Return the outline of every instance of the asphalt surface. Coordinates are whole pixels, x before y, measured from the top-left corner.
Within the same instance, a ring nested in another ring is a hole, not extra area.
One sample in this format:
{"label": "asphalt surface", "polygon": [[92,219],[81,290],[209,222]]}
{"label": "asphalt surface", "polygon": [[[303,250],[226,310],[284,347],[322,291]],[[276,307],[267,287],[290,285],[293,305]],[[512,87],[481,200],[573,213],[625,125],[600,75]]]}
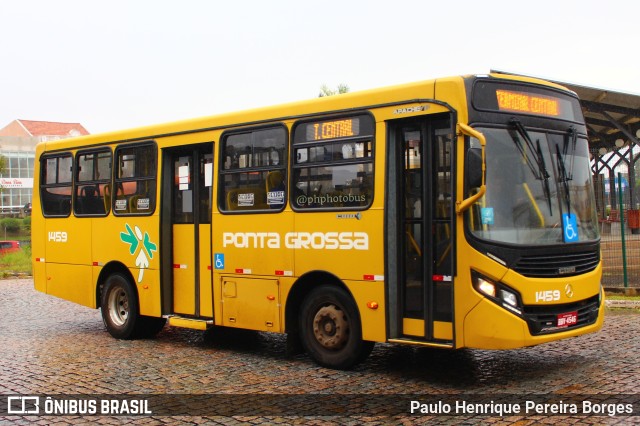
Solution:
{"label": "asphalt surface", "polygon": [[[285,336],[231,330],[206,333],[167,327],[153,340],[121,341],[112,338],[105,330],[99,312],[36,292],[30,279],[0,281],[0,424],[312,424],[520,424],[640,424],[640,383],[637,371],[640,359],[640,309],[608,309],[604,329],[599,333],[525,349],[502,351],[463,350],[454,352],[390,345],[377,345],[370,357],[353,371],[335,371],[316,366],[306,355],[287,356]],[[37,396],[40,402],[38,415],[17,415],[14,408],[8,414],[9,398]],[[126,401],[128,412],[120,405],[101,416],[100,403],[116,399]],[[144,415],[113,415],[133,413],[134,401],[145,399],[149,405],[142,408]],[[77,400],[93,400],[98,412],[94,415]],[[76,407],[52,404],[65,400],[75,400]],[[46,402],[53,411],[42,411]],[[418,406],[411,415],[412,400]],[[68,415],[47,415],[56,411]],[[575,405],[580,412],[570,412]]]}

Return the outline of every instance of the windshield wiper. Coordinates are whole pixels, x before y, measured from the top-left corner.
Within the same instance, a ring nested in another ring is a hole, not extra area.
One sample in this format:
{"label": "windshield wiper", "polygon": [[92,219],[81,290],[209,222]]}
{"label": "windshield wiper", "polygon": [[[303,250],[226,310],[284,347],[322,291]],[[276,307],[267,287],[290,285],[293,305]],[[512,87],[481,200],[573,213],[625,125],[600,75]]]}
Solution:
{"label": "windshield wiper", "polygon": [[549,208],[549,212],[550,216],[553,216],[551,199],[549,181],[550,176],[547,170],[543,154],[542,153],[539,139],[536,141],[537,145],[537,149],[539,166],[542,172],[543,180],[543,188],[544,192]]}
{"label": "windshield wiper", "polygon": [[567,207],[567,213],[571,215],[571,204],[569,182],[571,179],[568,175],[565,167],[564,158],[560,150],[559,145],[556,145],[557,155],[557,164],[561,182],[563,183],[564,196]]}
{"label": "windshield wiper", "polygon": [[[569,215],[571,212],[571,204],[569,183],[573,178],[573,168],[575,156],[577,139],[577,131],[572,125],[563,139],[563,149],[561,154],[559,145],[556,145],[558,170],[563,187],[565,200]],[[570,155],[570,161],[569,170],[567,171],[565,163],[565,159],[568,153],[569,139],[571,140],[572,152]]]}
{"label": "windshield wiper", "polygon": [[[530,169],[535,178],[542,181],[543,191],[549,207],[549,214],[553,217],[549,180],[550,176],[548,172],[542,151],[539,138],[536,142],[535,146],[528,133],[520,121],[513,119],[510,122],[525,141],[531,155],[529,156],[517,136],[513,138],[515,143]],[[531,161],[530,156],[535,160],[535,164]]]}
{"label": "windshield wiper", "polygon": [[[537,157],[537,153],[534,149],[533,144],[528,134],[520,122],[514,119],[510,123],[512,124],[518,133],[522,136],[526,143],[529,150],[532,154],[528,156],[526,150],[520,140],[516,135],[512,138],[523,158],[530,169],[536,180],[541,180],[542,178],[539,172],[539,166],[539,162],[536,157]],[[531,156],[533,156],[536,161],[536,163],[531,162]],[[536,168],[536,164],[538,165]]]}
{"label": "windshield wiper", "polygon": [[571,139],[572,152],[570,158],[570,163],[568,172],[565,176],[569,181],[573,179],[573,168],[575,156],[577,140],[577,131],[572,125],[568,130],[567,134],[564,139],[563,144],[563,157],[566,158],[568,153],[569,139]]}

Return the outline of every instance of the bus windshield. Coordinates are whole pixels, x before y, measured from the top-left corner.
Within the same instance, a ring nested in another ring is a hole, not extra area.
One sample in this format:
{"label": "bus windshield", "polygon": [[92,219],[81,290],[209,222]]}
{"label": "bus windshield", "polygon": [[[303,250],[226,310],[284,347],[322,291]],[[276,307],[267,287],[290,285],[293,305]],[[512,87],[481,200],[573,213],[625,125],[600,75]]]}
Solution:
{"label": "bus windshield", "polygon": [[[526,245],[545,245],[591,241],[599,239],[595,206],[595,201],[590,170],[588,144],[586,139],[577,135],[573,129],[564,134],[527,130],[516,120],[509,128],[478,128],[486,136],[486,192],[473,209],[470,225],[473,236],[499,243]],[[472,140],[471,149],[479,145],[478,141]]]}

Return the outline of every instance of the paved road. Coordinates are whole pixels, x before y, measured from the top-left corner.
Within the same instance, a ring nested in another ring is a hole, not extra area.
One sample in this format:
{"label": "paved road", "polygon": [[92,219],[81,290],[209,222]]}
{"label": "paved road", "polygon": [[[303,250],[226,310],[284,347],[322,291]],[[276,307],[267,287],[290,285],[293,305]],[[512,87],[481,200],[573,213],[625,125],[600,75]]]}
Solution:
{"label": "paved road", "polygon": [[[498,352],[466,350],[455,353],[379,344],[368,360],[353,371],[341,372],[318,367],[304,355],[287,358],[283,336],[245,332],[214,334],[166,327],[155,340],[121,341],[111,338],[105,330],[99,312],[41,294],[33,290],[31,280],[0,280],[0,395],[0,407],[5,406],[9,395],[34,395],[58,397],[62,394],[95,396],[98,401],[124,395],[133,400],[140,395],[158,395],[151,403],[152,415],[123,417],[107,416],[0,416],[0,424],[85,424],[96,421],[102,424],[369,424],[467,423],[534,424],[550,422],[600,424],[640,423],[640,416],[605,415],[607,409],[624,411],[630,407],[640,413],[640,382],[637,371],[640,359],[640,314],[631,310],[609,311],[604,330],[597,334],[525,349]],[[621,407],[603,406],[604,415],[587,417],[570,413],[573,397],[596,405],[599,396],[607,395],[605,403],[619,402]],[[525,409],[527,400],[543,404],[540,409],[553,410],[553,404],[566,412],[558,416],[536,415],[537,405],[526,416],[523,411],[502,417],[476,414],[483,407],[495,414],[496,410]],[[455,416],[409,415],[410,399],[425,404],[440,402],[440,407],[420,406],[425,409],[457,412]],[[188,413],[200,416],[164,416]],[[191,404],[186,413],[182,404]]]}

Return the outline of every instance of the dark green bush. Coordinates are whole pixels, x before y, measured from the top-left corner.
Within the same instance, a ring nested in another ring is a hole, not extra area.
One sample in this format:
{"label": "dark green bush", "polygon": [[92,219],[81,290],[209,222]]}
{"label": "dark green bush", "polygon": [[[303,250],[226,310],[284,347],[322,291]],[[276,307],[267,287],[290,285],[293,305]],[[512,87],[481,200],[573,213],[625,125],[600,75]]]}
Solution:
{"label": "dark green bush", "polygon": [[21,219],[13,218],[5,218],[0,220],[0,227],[2,230],[6,230],[8,232],[17,232],[21,230],[22,226],[22,221]]}

